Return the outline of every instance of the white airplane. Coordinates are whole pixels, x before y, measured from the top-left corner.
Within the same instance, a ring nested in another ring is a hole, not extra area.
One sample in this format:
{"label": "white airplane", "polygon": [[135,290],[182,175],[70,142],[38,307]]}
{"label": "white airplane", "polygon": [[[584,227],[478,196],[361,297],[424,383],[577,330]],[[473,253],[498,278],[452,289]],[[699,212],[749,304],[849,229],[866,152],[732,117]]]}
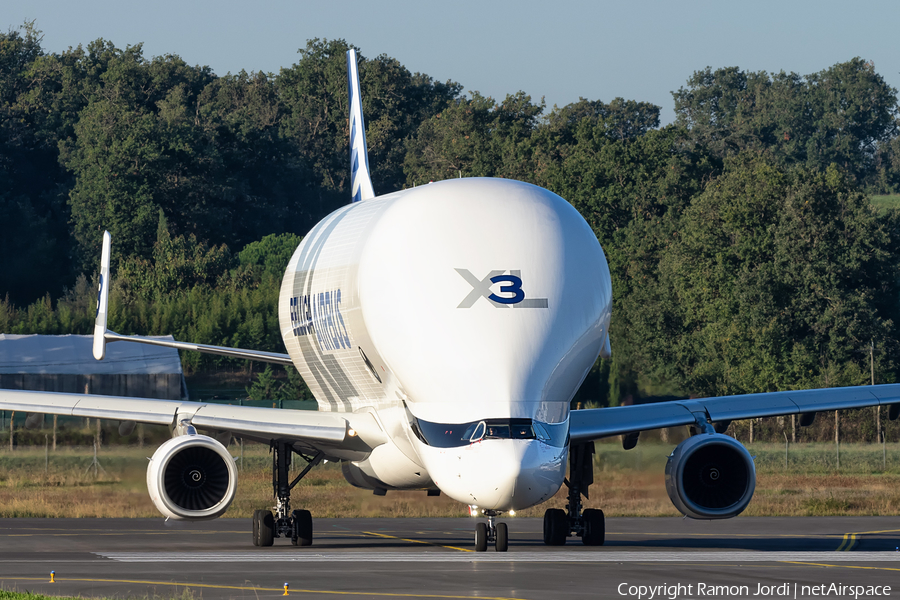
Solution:
{"label": "white airplane", "polygon": [[[314,531],[309,510],[291,510],[290,491],[321,460],[339,461],[349,483],[382,495],[388,490],[426,490],[429,496],[443,493],[488,517],[475,525],[475,550],[508,550],[508,527],[496,518],[549,500],[565,483],[568,487],[568,510],[550,509],[544,514],[543,542],[561,546],[573,534],[589,545],[604,544],[603,511],[581,508],[592,481],[593,440],[620,434],[625,448],[634,448],[640,431],[688,424],[694,434],[674,449],[666,465],[666,487],[672,502],[684,515],[698,519],[730,518],[744,511],[756,487],[754,461],[742,444],[722,433],[731,420],[797,413],[807,425],[818,411],[888,404],[891,420],[900,414],[900,384],[756,394],[569,412],[570,401],[599,354],[608,358],[612,294],[608,265],[594,232],[570,204],[550,191],[523,182],[486,178],[453,179],[376,197],[370,180],[355,50],[347,55],[350,102],[352,203],[325,217],[302,241],[288,265],[279,296],[279,320],[288,355],[118,335],[107,330],[110,236],[104,233],[94,355],[102,360],[107,341],[131,341],[296,366],[318,401],[319,411],[300,411],[64,393],[0,391],[0,409],[118,420],[170,426],[173,436],[155,451],[146,474],[149,494],[162,515],[176,519],[201,520],[220,517],[235,497],[237,474],[233,458],[220,440],[236,436],[272,445],[275,510],[257,510],[253,517],[253,544],[270,547],[275,537],[289,537],[294,545],[311,545]],[[292,481],[289,470],[293,453],[307,460],[306,466]]]}

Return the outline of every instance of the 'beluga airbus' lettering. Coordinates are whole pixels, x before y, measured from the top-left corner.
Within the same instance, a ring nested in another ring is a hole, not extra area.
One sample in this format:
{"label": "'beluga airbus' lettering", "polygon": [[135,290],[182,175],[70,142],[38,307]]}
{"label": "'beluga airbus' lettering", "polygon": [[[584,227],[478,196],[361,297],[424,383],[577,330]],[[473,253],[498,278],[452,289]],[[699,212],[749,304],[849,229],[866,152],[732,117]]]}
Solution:
{"label": "'beluga airbus' lettering", "polygon": [[[376,197],[369,170],[356,52],[347,53],[349,92],[351,202],[324,218],[305,237],[289,261],[279,294],[279,322],[287,355],[117,334],[107,329],[111,236],[104,233],[94,348],[95,359],[104,359],[106,343],[130,341],[295,366],[315,396],[319,411],[300,411],[63,393],[0,391],[0,409],[120,420],[170,426],[173,436],[154,453],[147,471],[148,492],[163,516],[198,521],[221,516],[235,497],[237,472],[228,450],[216,439],[229,434],[272,446],[274,510],[255,510],[252,522],[254,546],[271,546],[278,537],[304,547],[314,542],[311,512],[291,506],[291,490],[322,460],[340,462],[347,482],[381,495],[390,490],[421,490],[430,495],[445,494],[486,517],[475,525],[474,550],[508,550],[508,524],[500,520],[505,513],[541,504],[567,486],[568,508],[545,511],[542,537],[547,545],[562,545],[573,535],[589,546],[605,543],[604,515],[600,509],[583,509],[582,499],[593,482],[592,457],[595,439],[621,434],[625,449],[634,447],[642,430],[688,425],[693,435],[674,449],[665,468],[667,493],[680,512],[695,519],[729,518],[741,513],[751,500],[756,480],[754,461],[742,444],[722,433],[731,420],[888,404],[892,420],[900,414],[900,385],[781,392],[677,401],[650,405],[570,411],[570,401],[598,356],[609,357],[613,291],[606,257],[592,229],[568,202],[544,188],[506,179],[461,177]],[[292,481],[289,468],[295,453],[308,464]]]}

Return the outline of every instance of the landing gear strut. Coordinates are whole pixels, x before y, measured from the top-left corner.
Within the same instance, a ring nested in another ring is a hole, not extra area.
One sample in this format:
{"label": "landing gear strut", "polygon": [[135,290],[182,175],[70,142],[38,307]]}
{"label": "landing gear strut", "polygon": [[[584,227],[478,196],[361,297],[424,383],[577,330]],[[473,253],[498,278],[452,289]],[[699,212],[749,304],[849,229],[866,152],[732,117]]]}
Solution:
{"label": "landing gear strut", "polygon": [[485,510],[484,513],[488,518],[488,523],[480,522],[476,524],[475,533],[475,552],[486,552],[489,543],[494,543],[496,552],[506,552],[508,548],[508,527],[506,523],[496,523],[496,519],[500,513],[493,510]]}
{"label": "landing gear strut", "polygon": [[565,481],[568,491],[568,502],[565,511],[558,509],[549,509],[545,512],[543,526],[544,544],[558,546],[566,544],[567,537],[574,535],[581,537],[584,545],[595,546],[603,545],[605,538],[605,519],[601,509],[582,509],[582,495],[589,499],[589,487],[593,482],[593,464],[594,444],[592,442],[583,444],[573,444],[570,449],[569,460],[569,477]]}
{"label": "landing gear strut", "polygon": [[[309,471],[323,459],[321,451],[309,457],[295,450],[291,444],[283,441],[274,441],[271,446],[273,454],[273,491],[275,499],[275,514],[268,510],[256,510],[253,516],[253,545],[258,546],[272,546],[276,537],[289,537],[294,546],[312,546],[313,532],[311,513],[307,510],[290,510],[290,492]],[[292,456],[295,452],[309,463],[292,481],[288,480]]]}

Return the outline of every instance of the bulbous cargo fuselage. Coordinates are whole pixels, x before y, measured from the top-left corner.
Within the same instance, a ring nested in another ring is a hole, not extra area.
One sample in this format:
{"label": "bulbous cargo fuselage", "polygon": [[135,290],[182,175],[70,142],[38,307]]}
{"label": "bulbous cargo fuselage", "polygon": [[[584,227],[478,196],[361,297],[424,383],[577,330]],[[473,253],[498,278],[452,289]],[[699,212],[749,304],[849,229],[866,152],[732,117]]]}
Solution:
{"label": "bulbous cargo fuselage", "polygon": [[499,510],[527,507],[551,497],[561,485],[566,463],[569,402],[607,338],[611,307],[611,288],[607,263],[596,237],[581,216],[565,200],[542,188],[511,180],[473,178],[440,182],[350,205],[331,214],[314,228],[297,249],[287,269],[279,304],[280,325],[287,350],[324,411],[372,411],[394,448],[366,458],[347,457],[388,488],[427,487],[434,484],[456,500]]}

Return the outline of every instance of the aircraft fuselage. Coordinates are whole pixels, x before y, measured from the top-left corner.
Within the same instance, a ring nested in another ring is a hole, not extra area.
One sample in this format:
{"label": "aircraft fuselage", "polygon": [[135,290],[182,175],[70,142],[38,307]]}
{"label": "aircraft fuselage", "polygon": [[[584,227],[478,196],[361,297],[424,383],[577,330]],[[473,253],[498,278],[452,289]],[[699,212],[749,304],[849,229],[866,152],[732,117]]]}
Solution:
{"label": "aircraft fuselage", "polygon": [[349,467],[363,471],[355,484],[402,489],[437,487],[458,501],[498,510],[519,509],[546,500],[560,488],[565,472],[570,401],[607,339],[612,297],[608,264],[593,231],[575,209],[556,194],[532,185],[504,179],[473,178],[443,181],[348,205],[327,216],[306,236],[291,258],[280,292],[279,318],[286,349],[324,412],[372,412],[389,441]]}

